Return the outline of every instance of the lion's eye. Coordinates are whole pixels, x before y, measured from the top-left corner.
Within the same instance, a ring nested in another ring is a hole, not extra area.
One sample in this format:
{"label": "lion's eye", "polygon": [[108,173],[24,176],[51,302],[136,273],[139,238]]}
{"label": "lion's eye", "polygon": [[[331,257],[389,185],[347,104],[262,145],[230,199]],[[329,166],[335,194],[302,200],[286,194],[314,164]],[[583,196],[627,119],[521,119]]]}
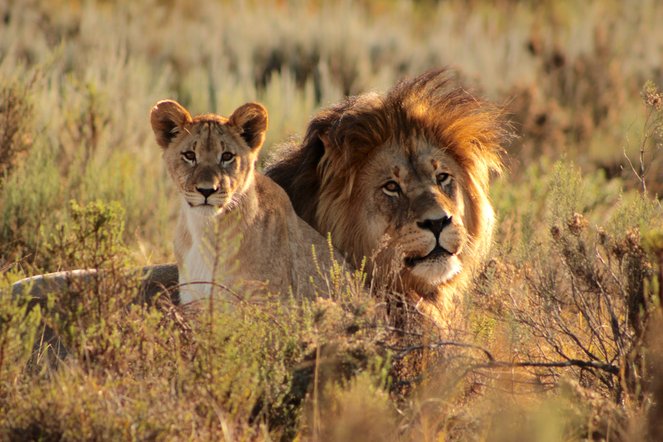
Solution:
{"label": "lion's eye", "polygon": [[438,185],[443,186],[447,185],[449,184],[451,180],[451,176],[447,173],[441,173],[437,175],[436,180]]}
{"label": "lion's eye", "polygon": [[224,162],[228,162],[232,160],[235,156],[233,153],[229,152],[224,152],[221,157],[221,161]]}
{"label": "lion's eye", "polygon": [[401,189],[398,183],[392,180],[384,184],[382,188],[385,193],[391,196],[394,196],[398,195],[401,191]]}
{"label": "lion's eye", "polygon": [[191,151],[186,151],[181,154],[184,160],[190,163],[192,163],[196,161],[196,156],[195,152]]}

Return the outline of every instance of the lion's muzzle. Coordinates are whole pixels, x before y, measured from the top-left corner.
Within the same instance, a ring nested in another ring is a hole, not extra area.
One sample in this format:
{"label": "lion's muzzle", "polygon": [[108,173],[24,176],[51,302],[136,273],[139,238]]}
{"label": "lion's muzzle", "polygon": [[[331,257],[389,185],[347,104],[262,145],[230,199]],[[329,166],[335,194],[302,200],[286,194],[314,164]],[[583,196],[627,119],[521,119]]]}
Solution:
{"label": "lion's muzzle", "polygon": [[427,261],[434,261],[438,259],[443,258],[455,255],[441,246],[437,244],[427,255],[420,257],[406,257],[404,262],[407,267],[413,267],[422,262]]}

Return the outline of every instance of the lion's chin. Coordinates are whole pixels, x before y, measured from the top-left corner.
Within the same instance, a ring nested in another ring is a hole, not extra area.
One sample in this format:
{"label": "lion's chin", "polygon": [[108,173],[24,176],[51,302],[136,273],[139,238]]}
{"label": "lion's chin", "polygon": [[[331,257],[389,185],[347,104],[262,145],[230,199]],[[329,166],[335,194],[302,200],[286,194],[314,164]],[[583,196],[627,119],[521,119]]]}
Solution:
{"label": "lion's chin", "polygon": [[437,286],[448,283],[462,272],[462,265],[460,259],[455,255],[449,255],[442,259],[426,260],[420,261],[409,269],[410,274],[414,277],[432,286]]}
{"label": "lion's chin", "polygon": [[214,205],[208,204],[199,204],[197,205],[190,205],[191,209],[197,213],[203,215],[211,215],[215,214],[220,210],[223,208]]}

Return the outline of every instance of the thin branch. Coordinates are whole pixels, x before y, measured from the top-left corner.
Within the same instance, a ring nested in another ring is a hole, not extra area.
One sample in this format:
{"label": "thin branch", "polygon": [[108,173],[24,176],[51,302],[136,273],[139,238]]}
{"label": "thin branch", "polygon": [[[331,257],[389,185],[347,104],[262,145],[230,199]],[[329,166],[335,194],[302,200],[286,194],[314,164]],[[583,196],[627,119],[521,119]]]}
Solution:
{"label": "thin branch", "polygon": [[[593,360],[597,361],[601,359],[582,343],[579,337],[571,330],[568,327],[561,319],[558,315],[555,319],[556,324],[561,332],[566,336],[572,340],[582,351],[587,356]],[[603,347],[603,343],[599,336],[596,332],[595,335],[601,347]],[[603,350],[605,358],[608,358],[607,352],[604,347]],[[565,356],[565,355],[559,354],[566,359],[572,359]],[[590,326],[590,330],[594,331]]]}
{"label": "thin branch", "polygon": [[[592,313],[599,313],[596,308],[590,306],[585,295],[578,289],[575,278],[570,277],[573,303],[576,307],[587,323],[587,328],[590,334],[590,346],[593,339],[598,346],[600,351],[605,359],[609,358],[609,352],[605,340],[599,331],[602,329],[602,321],[594,317]],[[576,342],[591,359],[600,360],[600,358],[590,353],[589,350],[582,347],[579,342]],[[575,338],[575,334],[572,338]]]}
{"label": "thin branch", "polygon": [[379,324],[375,325],[368,325],[361,328],[364,330],[383,330],[397,333],[405,335],[409,335],[418,337],[422,337],[425,335],[422,333],[405,330],[401,328],[390,326]]}
{"label": "thin branch", "polygon": [[494,361],[495,359],[491,353],[486,349],[477,345],[452,341],[439,341],[434,343],[409,346],[403,348],[392,346],[383,342],[378,342],[378,344],[390,350],[398,352],[394,357],[396,359],[401,359],[411,352],[427,349],[437,349],[448,346],[466,348],[478,350],[484,354],[489,361]]}
{"label": "thin branch", "polygon": [[216,288],[219,288],[227,292],[235,297],[238,301],[242,302],[246,302],[246,298],[225,285],[214,281],[191,281],[186,283],[178,284],[175,288],[179,289],[182,287],[193,285],[210,285]]}
{"label": "thin branch", "polygon": [[595,369],[603,371],[613,375],[618,375],[620,370],[619,366],[593,361],[589,361],[569,358],[565,361],[539,362],[531,361],[512,362],[502,361],[497,361],[489,350],[477,345],[453,341],[439,341],[434,343],[428,344],[415,345],[402,348],[392,346],[383,342],[378,342],[378,344],[390,350],[399,352],[394,359],[401,359],[411,352],[427,349],[436,349],[448,346],[467,348],[481,351],[487,358],[489,362],[470,365],[467,370],[498,368],[574,368]]}
{"label": "thin branch", "polygon": [[567,361],[547,362],[535,362],[529,361],[517,362],[495,361],[489,362],[489,363],[477,364],[470,367],[471,370],[487,368],[575,368],[596,369],[617,376],[619,373],[619,367],[611,364],[606,364],[597,362],[572,359]]}
{"label": "thin branch", "polygon": [[639,170],[638,172],[626,152],[626,147],[623,148],[623,153],[631,169],[641,183],[642,195],[647,195],[647,190],[645,178],[646,173],[645,160],[645,151],[646,145],[649,140],[650,136],[648,128],[650,124],[651,117],[654,112],[653,108],[648,111],[644,126],[644,134],[640,144],[639,155]]}

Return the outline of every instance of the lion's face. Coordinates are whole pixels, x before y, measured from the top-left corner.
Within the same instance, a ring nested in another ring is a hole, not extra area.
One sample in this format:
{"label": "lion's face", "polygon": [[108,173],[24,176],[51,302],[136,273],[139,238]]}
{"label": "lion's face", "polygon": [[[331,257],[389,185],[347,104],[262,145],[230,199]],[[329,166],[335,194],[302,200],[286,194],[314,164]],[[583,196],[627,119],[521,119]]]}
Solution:
{"label": "lion's face", "polygon": [[257,152],[237,140],[236,131],[226,125],[213,121],[205,121],[191,125],[185,133],[164,152],[164,158],[171,176],[187,204],[194,209],[222,209],[237,195],[241,195],[251,182]]}
{"label": "lion's face", "polygon": [[163,149],[163,156],[169,172],[178,190],[190,208],[201,214],[213,214],[222,211],[243,194],[251,184],[254,174],[255,163],[264,138],[267,125],[267,112],[260,104],[249,103],[236,110],[229,119],[215,115],[204,115],[192,118],[182,106],[173,101],[166,100],[158,103],[152,110],[151,121],[158,142]]}
{"label": "lion's face", "polygon": [[395,266],[408,287],[416,286],[427,293],[448,282],[461,273],[468,241],[464,220],[465,216],[465,187],[463,171],[455,160],[443,151],[421,139],[416,139],[405,149],[400,145],[393,143],[380,149],[357,177],[356,191],[352,201],[356,215],[358,236],[365,238],[355,255],[370,256],[380,252],[377,256],[378,264],[385,265],[384,260],[391,260],[391,267]]}

